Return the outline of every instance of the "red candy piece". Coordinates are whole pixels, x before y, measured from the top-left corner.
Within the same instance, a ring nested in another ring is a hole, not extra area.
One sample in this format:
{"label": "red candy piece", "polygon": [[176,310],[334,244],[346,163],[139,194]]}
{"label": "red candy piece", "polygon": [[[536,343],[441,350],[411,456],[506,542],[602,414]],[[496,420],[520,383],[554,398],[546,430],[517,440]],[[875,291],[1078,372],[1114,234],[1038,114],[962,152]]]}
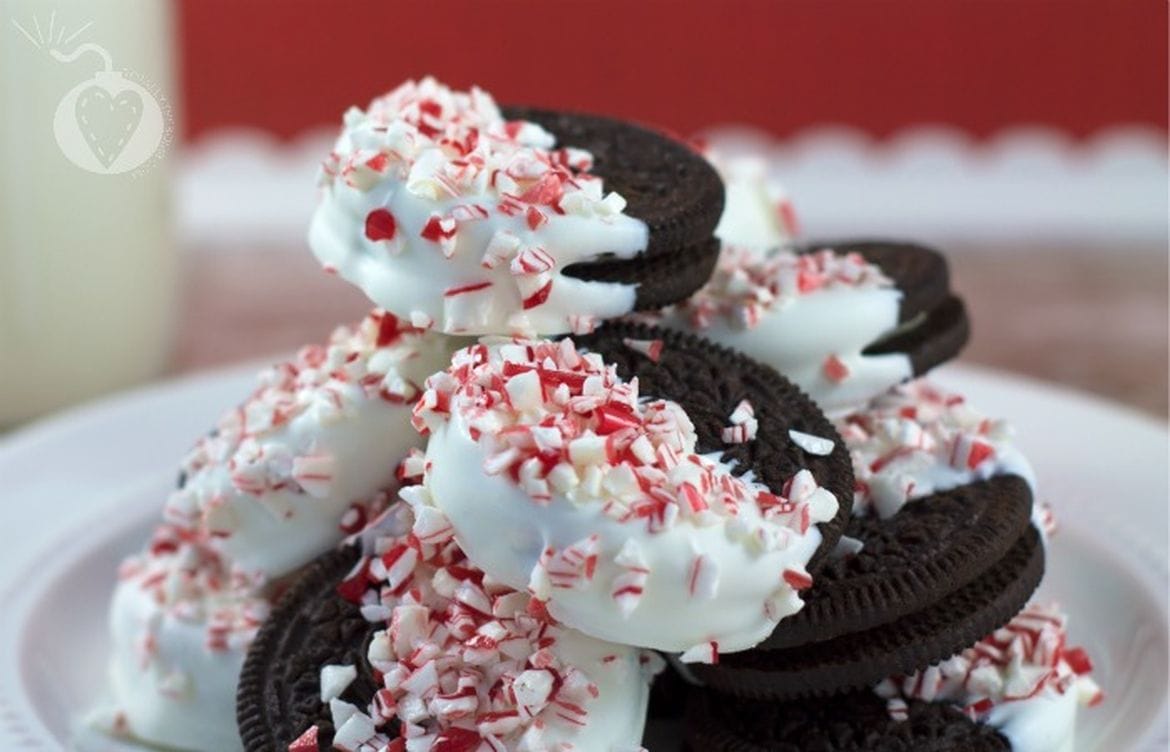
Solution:
{"label": "red candy piece", "polygon": [[457,231],[457,225],[453,222],[445,222],[442,218],[437,215],[432,215],[423,229],[420,234],[422,238],[432,242],[439,242],[444,239],[448,239],[454,236]]}
{"label": "red candy piece", "polygon": [[813,583],[811,575],[804,571],[789,568],[784,570],[782,577],[786,583],[795,590],[799,591],[809,588]]}
{"label": "red candy piece", "polygon": [[471,293],[494,286],[491,281],[483,281],[481,282],[471,283],[456,287],[449,288],[444,291],[444,297],[454,297],[460,295]]}
{"label": "red candy piece", "polygon": [[524,310],[528,310],[544,304],[547,300],[551,291],[552,285],[552,280],[550,280],[531,295],[523,300],[522,305]]}
{"label": "red candy piece", "polygon": [[344,599],[355,604],[360,604],[368,586],[369,559],[364,557],[337,587],[337,594]]}
{"label": "red candy piece", "polygon": [[431,747],[432,752],[470,752],[478,747],[481,741],[481,736],[477,732],[467,729],[454,727],[441,732],[435,739]]}
{"label": "red candy piece", "polygon": [[971,445],[970,453],[967,462],[968,468],[973,470],[979,466],[985,460],[994,455],[994,448],[990,445],[981,441],[974,441]]}
{"label": "red candy piece", "polygon": [[313,725],[288,746],[288,752],[318,752],[319,747],[318,736],[319,731],[318,726]]}
{"label": "red candy piece", "polygon": [[822,367],[823,372],[828,379],[835,383],[840,383],[846,379],[851,374],[846,364],[835,355],[830,355],[825,360]]}
{"label": "red candy piece", "polygon": [[397,230],[397,223],[390,211],[384,208],[380,208],[372,211],[367,215],[365,223],[365,234],[368,239],[375,242],[385,240],[391,240],[395,237]]}
{"label": "red candy piece", "polygon": [[1093,669],[1092,663],[1088,655],[1081,647],[1063,650],[1063,659],[1068,663],[1070,668],[1078,675],[1082,675],[1090,673]]}

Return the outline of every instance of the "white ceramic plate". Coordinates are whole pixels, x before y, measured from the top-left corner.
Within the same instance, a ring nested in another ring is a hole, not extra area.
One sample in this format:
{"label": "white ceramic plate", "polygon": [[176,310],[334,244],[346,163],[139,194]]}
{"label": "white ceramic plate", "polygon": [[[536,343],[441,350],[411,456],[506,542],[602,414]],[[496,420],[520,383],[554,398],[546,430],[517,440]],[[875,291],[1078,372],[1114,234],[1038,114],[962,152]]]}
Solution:
{"label": "white ceramic plate", "polygon": [[[0,750],[57,750],[74,748],[77,719],[102,693],[106,647],[105,609],[119,558],[140,546],[158,515],[179,457],[222,410],[248,394],[255,366],[188,378],[131,393],[54,418],[0,441],[0,528],[5,538],[0,565]],[[1053,544],[1044,590],[1070,610],[1072,639],[1089,648],[1108,698],[1103,706],[1082,714],[1078,750],[1166,750],[1167,662],[1167,425],[1104,402],[1042,384],[963,366],[942,368],[935,380],[968,395],[973,403],[992,415],[1010,417],[1018,428],[1020,443],[1035,463],[1044,494],[1056,507],[1063,529]],[[91,741],[86,749],[129,749],[126,745]]]}

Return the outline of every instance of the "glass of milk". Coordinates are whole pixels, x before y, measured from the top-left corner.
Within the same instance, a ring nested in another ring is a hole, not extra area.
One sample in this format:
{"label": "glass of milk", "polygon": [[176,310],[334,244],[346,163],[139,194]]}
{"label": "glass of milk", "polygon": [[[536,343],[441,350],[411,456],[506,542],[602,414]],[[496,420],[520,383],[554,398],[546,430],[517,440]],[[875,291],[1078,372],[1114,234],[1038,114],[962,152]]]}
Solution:
{"label": "glass of milk", "polygon": [[130,0],[0,0],[0,427],[160,374],[167,362],[175,310],[176,256],[170,232],[168,153],[173,130],[171,3]]}

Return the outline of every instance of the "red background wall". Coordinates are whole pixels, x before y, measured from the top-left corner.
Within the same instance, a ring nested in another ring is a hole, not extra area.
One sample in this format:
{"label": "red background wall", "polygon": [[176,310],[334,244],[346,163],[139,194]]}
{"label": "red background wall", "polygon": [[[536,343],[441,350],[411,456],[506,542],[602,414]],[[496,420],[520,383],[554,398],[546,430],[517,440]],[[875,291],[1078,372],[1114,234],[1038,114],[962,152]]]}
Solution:
{"label": "red background wall", "polygon": [[1167,4],[1161,0],[670,0],[367,0],[335,2],[316,0],[190,0],[178,3],[185,136],[192,139],[222,126],[254,125],[287,137],[313,126],[335,124],[346,105],[361,103],[407,77],[431,73],[456,86],[479,83],[503,101],[599,111],[653,122],[685,132],[726,121],[750,122],[783,135],[823,123],[846,123],[882,138],[905,126],[922,122],[953,124],[980,138],[1017,123],[1048,123],[1081,138],[1120,122],[1167,128]]}

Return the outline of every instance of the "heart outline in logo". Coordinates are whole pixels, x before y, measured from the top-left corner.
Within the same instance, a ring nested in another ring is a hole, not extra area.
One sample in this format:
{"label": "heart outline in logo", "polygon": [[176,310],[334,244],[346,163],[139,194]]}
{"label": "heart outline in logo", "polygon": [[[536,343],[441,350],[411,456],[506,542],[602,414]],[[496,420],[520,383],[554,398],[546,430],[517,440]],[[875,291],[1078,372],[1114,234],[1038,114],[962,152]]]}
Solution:
{"label": "heart outline in logo", "polygon": [[126,147],[141,123],[144,107],[141,95],[133,89],[124,90],[114,96],[105,88],[97,83],[83,90],[76,100],[75,115],[79,129],[94,156],[108,169]]}

